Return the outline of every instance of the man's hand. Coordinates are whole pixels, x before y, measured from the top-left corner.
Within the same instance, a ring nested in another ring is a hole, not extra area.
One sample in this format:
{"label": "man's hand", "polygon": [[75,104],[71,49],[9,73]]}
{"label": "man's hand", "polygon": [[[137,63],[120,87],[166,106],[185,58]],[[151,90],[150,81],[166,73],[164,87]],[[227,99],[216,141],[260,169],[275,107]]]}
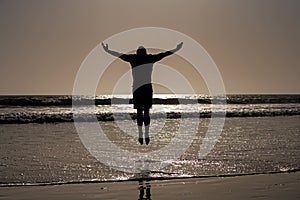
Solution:
{"label": "man's hand", "polygon": [[178,44],[175,49],[171,50],[169,51],[173,53],[174,53],[181,49],[183,45],[183,42],[182,42]]}
{"label": "man's hand", "polygon": [[109,48],[108,50],[108,44],[104,44],[102,41],[102,46],[105,51],[108,52]]}
{"label": "man's hand", "polygon": [[178,44],[176,48],[176,51],[180,50],[182,47],[183,46],[183,42],[182,42]]}

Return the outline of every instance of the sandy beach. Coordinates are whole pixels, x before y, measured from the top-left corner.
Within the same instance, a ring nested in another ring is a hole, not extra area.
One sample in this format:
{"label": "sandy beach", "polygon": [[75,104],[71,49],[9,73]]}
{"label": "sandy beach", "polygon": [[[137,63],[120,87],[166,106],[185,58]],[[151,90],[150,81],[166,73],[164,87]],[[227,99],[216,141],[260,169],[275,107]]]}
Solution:
{"label": "sandy beach", "polygon": [[[54,185],[50,186],[32,186],[10,187],[0,187],[1,199],[89,199],[123,199],[125,200],[140,199],[141,191],[144,191],[144,199],[164,199],[207,199],[211,200],[216,199],[288,199],[300,199],[300,172],[293,173],[267,174],[232,177],[198,178],[188,179],[164,180],[159,180],[144,182],[142,187],[142,182],[133,181],[119,182],[101,183],[79,184]],[[146,193],[151,194],[150,198],[146,197]]]}

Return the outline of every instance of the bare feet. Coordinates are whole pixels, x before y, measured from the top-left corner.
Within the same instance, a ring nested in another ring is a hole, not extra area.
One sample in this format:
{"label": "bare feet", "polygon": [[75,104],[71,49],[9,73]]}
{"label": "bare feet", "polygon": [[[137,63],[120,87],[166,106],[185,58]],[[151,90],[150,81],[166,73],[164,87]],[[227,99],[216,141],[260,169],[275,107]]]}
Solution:
{"label": "bare feet", "polygon": [[145,139],[146,144],[147,146],[150,142],[150,138],[148,137],[146,138]]}
{"label": "bare feet", "polygon": [[139,138],[138,140],[141,145],[143,144],[143,138]]}

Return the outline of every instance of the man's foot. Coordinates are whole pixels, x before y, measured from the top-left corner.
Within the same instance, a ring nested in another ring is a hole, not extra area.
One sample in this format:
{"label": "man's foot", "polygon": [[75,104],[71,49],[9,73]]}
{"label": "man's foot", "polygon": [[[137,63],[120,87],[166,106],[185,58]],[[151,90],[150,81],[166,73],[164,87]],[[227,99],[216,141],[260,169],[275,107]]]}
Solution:
{"label": "man's foot", "polygon": [[148,145],[150,142],[150,138],[148,137],[149,138],[145,138],[146,145]]}
{"label": "man's foot", "polygon": [[138,140],[141,145],[143,144],[143,138],[139,138]]}

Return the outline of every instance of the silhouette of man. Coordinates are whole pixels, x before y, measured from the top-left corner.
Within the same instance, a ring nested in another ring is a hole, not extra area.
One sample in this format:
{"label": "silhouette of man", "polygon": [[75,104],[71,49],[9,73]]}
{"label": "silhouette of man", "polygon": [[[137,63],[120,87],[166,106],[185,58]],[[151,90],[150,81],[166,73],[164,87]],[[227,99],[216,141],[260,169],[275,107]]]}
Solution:
{"label": "silhouette of man", "polygon": [[141,46],[136,50],[136,54],[125,54],[110,50],[107,44],[102,43],[103,48],[106,52],[123,60],[130,63],[132,69],[133,85],[133,99],[134,109],[137,109],[137,122],[139,134],[139,138],[138,140],[140,144],[143,144],[143,134],[142,127],[144,123],[145,129],[145,141],[148,146],[150,140],[149,136],[149,132],[150,118],[149,111],[152,106],[153,89],[152,88],[151,77],[153,68],[153,64],[158,61],[159,61],[165,57],[171,55],[176,52],[182,48],[183,43],[182,42],[177,45],[177,47],[171,50],[157,54],[147,54],[145,47]]}

